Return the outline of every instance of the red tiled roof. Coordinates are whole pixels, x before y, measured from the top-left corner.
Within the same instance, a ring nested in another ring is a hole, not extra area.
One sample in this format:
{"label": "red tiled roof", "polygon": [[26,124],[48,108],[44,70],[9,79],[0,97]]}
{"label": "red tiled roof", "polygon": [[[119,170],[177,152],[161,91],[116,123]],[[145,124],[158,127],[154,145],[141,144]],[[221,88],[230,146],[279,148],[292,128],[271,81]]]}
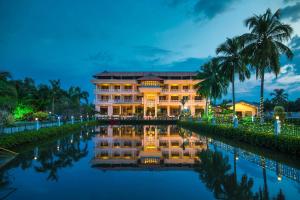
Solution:
{"label": "red tiled roof", "polygon": [[175,76],[196,76],[197,74],[197,72],[110,72],[106,71],[99,73],[93,76],[95,77],[108,76],[120,76],[124,77],[129,76],[138,76],[142,77],[147,76],[150,74],[153,74],[151,75],[159,77],[162,76],[168,76],[166,77]]}

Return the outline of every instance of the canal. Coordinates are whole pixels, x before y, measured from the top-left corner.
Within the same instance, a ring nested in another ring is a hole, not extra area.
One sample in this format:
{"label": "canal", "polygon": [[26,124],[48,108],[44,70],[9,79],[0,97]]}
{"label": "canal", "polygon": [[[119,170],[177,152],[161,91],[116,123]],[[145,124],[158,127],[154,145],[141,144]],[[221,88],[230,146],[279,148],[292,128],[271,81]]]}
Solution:
{"label": "canal", "polygon": [[299,165],[291,160],[287,162],[280,159],[272,159],[257,151],[252,151],[209,138],[181,128],[175,125],[156,126],[152,125],[137,126],[129,125],[118,125],[106,126],[93,127],[76,132],[66,137],[35,146],[29,146],[19,149],[20,154],[0,171],[0,199],[150,199],[263,199],[300,199],[300,174]]}

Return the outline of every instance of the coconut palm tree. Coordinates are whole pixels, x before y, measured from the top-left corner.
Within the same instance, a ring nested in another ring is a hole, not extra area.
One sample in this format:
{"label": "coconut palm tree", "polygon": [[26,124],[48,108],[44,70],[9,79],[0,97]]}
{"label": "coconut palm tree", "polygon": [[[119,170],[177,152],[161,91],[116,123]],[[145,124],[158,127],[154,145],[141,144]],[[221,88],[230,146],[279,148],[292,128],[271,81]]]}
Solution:
{"label": "coconut palm tree", "polygon": [[265,13],[261,15],[255,15],[245,20],[245,25],[250,29],[250,33],[243,34],[241,37],[245,45],[243,52],[248,58],[248,60],[253,68],[256,70],[256,77],[261,79],[260,94],[260,120],[262,124],[264,121],[263,109],[264,95],[264,76],[266,72],[273,72],[277,76],[280,71],[280,65],[279,58],[282,53],[289,59],[293,58],[293,54],[290,48],[287,47],[284,43],[290,39],[293,30],[291,26],[280,21],[280,11],[278,10],[273,14],[269,8]]}
{"label": "coconut palm tree", "polygon": [[288,95],[285,91],[284,89],[274,89],[274,92],[270,93],[271,97],[272,95],[273,97],[271,100],[272,103],[276,105],[283,105],[287,103],[288,101]]}
{"label": "coconut palm tree", "polygon": [[222,97],[222,94],[226,94],[227,92],[228,85],[228,81],[222,74],[221,69],[220,71],[220,66],[217,59],[213,58],[212,60],[202,66],[201,67],[201,71],[197,74],[196,79],[200,80],[195,86],[197,89],[197,93],[205,97],[206,99],[206,105],[205,112],[207,116],[208,98],[210,101],[213,99],[215,100]]}
{"label": "coconut palm tree", "polygon": [[240,81],[244,81],[246,78],[250,78],[250,72],[246,66],[244,57],[242,53],[243,45],[242,40],[237,37],[231,39],[227,38],[225,42],[219,46],[216,50],[216,52],[219,56],[217,58],[221,67],[221,70],[226,78],[231,82],[232,86],[232,96],[233,110],[233,114],[235,114],[235,75],[237,74],[239,78]]}
{"label": "coconut palm tree", "polygon": [[55,102],[59,97],[61,93],[60,80],[50,80],[49,83],[50,81],[51,91],[51,101],[52,99],[51,108],[53,109],[51,109],[53,114],[54,114],[55,108]]}

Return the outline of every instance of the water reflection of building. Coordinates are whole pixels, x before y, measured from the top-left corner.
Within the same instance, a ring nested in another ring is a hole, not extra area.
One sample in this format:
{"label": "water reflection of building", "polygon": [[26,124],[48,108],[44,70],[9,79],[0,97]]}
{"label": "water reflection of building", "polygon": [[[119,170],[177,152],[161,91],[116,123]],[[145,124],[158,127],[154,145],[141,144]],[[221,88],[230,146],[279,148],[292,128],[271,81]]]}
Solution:
{"label": "water reflection of building", "polygon": [[95,155],[93,161],[92,160],[93,165],[152,165],[160,164],[165,166],[174,165],[192,165],[198,161],[197,153],[207,147],[205,138],[201,138],[197,135],[193,133],[189,133],[180,129],[176,126],[171,125],[169,126],[155,126],[151,125],[143,126],[135,126],[125,125],[123,126],[108,126],[98,127],[99,134],[94,138],[95,144]]}

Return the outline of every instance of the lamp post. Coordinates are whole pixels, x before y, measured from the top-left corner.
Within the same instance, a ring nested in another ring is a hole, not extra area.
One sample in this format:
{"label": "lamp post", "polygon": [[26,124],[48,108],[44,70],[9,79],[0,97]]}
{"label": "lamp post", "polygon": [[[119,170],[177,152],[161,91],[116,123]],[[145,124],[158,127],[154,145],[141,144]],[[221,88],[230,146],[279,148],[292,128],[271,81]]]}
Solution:
{"label": "lamp post", "polygon": [[274,125],[274,132],[277,137],[280,133],[281,131],[281,123],[279,117],[280,116],[276,116],[276,119]]}
{"label": "lamp post", "polygon": [[238,118],[235,114],[233,122],[233,126],[234,128],[238,128]]}
{"label": "lamp post", "polygon": [[40,126],[39,128],[39,122],[38,118],[35,118],[36,124],[36,130],[39,130]]}
{"label": "lamp post", "polygon": [[59,115],[58,118],[58,126],[61,126],[61,120],[59,119],[61,119]]}

